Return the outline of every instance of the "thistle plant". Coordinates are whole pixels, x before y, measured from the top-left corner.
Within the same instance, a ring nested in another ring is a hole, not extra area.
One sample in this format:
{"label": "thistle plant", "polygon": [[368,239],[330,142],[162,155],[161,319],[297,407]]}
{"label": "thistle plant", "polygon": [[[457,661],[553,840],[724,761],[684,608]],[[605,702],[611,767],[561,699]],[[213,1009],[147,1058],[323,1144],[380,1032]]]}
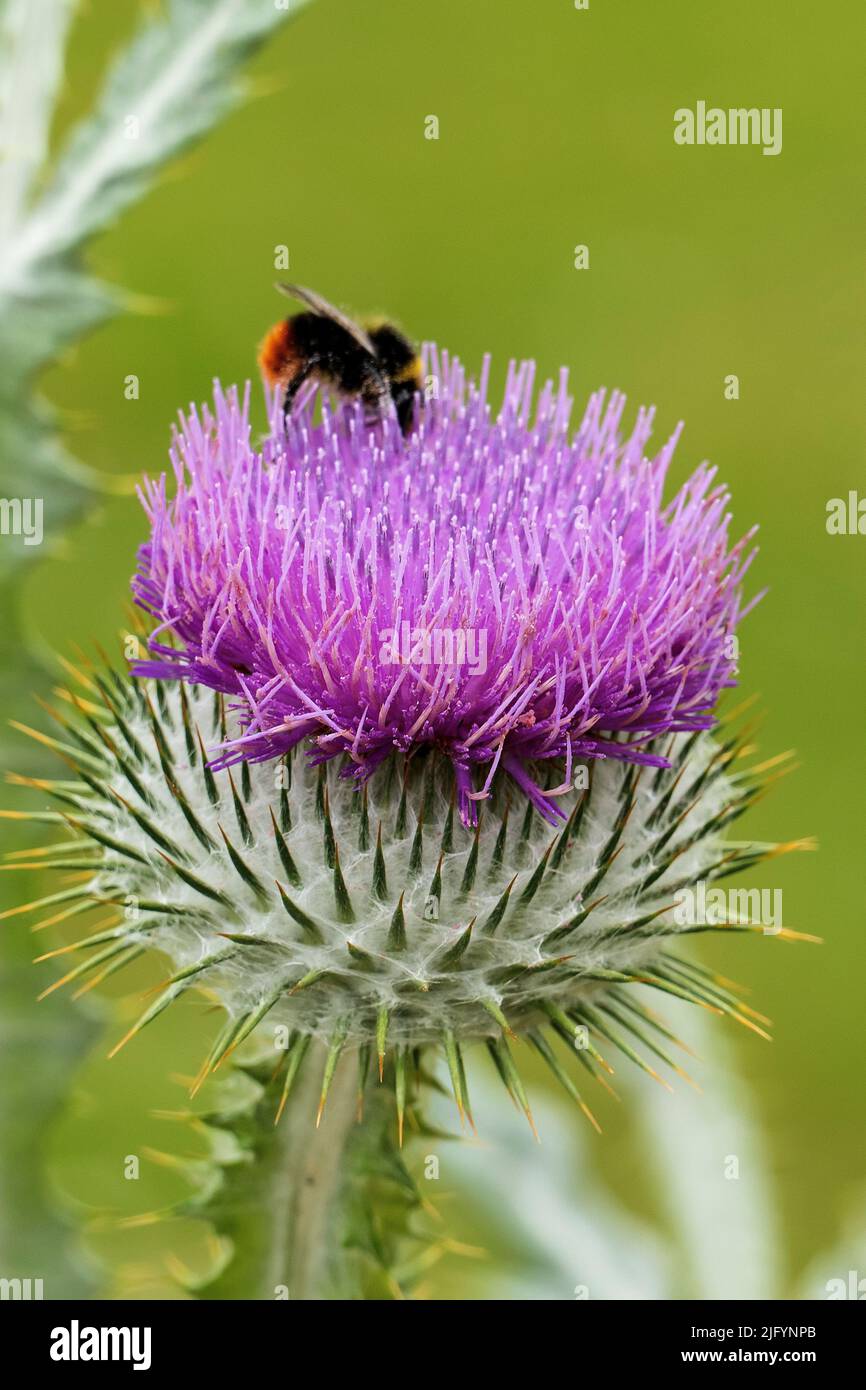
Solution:
{"label": "thistle plant", "polygon": [[474,1126],[466,1057],[485,1050],[505,1091],[534,1126],[520,1061],[530,1048],[598,1129],[594,1087],[607,1085],[616,1052],[663,1081],[659,1066],[685,1077],[652,996],[676,996],[762,1032],[761,1019],[678,939],[700,931],[762,931],[738,920],[682,925],[673,909],[682,890],[741,871],[788,847],[729,841],[725,833],[763,791],[766,767],[752,764],[749,736],[714,718],[720,692],[732,683],[753,533],[730,543],[727,493],[703,465],[665,502],[665,479],[679,432],[652,459],[646,456],[653,414],[642,410],[628,438],[622,439],[623,397],[595,395],[573,437],[565,378],[533,395],[533,365],[511,367],[500,410],[490,408],[485,376],[468,382],[459,363],[430,347],[424,361],[430,392],[407,439],[391,417],[372,428],[355,402],[305,404],[287,420],[271,396],[268,434],[253,442],[246,396],[216,387],[213,406],[182,417],[171,448],[174,489],[161,477],[142,488],[151,536],[140,552],[133,595],[150,620],[149,653],[131,672],[72,667],[67,732],[54,744],[75,773],[44,786],[58,805],[42,817],[69,832],[45,857],[55,869],[76,871],[76,882],[37,905],[69,917],[109,903],[123,916],[54,952],[76,961],[62,979],[84,988],[154,948],[170,961],[169,973],[115,1052],[189,989],[203,989],[225,1014],[216,1036],[204,1039],[195,1095],[233,1075],[243,1088],[213,1102],[214,1163],[193,1201],[227,1236],[218,1277],[200,1292],[247,1297],[389,1297],[411,1283],[414,1241],[429,1242],[420,1197],[400,1152],[407,1134],[424,1132],[423,1090],[447,1081],[463,1128]]}

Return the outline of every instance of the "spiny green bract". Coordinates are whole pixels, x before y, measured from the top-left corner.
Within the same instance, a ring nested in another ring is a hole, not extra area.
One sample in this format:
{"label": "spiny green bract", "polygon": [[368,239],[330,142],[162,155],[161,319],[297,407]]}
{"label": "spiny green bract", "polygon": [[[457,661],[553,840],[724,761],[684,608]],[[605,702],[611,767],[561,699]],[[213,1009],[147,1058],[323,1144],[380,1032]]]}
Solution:
{"label": "spiny green bract", "polygon": [[671,769],[638,768],[611,760],[576,769],[578,787],[562,796],[564,827],[553,831],[527,802],[511,801],[502,785],[481,805],[478,829],[468,830],[455,813],[451,766],[433,750],[406,762],[395,755],[362,791],[327,766],[312,768],[301,752],[278,763],[210,771],[204,749],[226,736],[222,699],[197,689],[133,682],[106,671],[83,677],[88,698],[71,697],[76,712],[58,749],[77,764],[79,780],[49,784],[62,809],[48,814],[76,834],[50,851],[45,864],[88,871],[89,880],[42,901],[76,913],[97,902],[120,905],[122,920],[62,949],[89,953],[63,980],[114,971],[154,946],[172,961],[172,974],[122,1043],[190,987],[203,986],[224,1006],[228,1020],[204,1064],[203,1076],[254,1032],[272,1030],[275,1046],[288,1050],[283,1102],[314,1036],[329,1047],[322,1099],[343,1047],[359,1048],[362,1059],[390,1054],[400,1115],[410,1060],[426,1044],[442,1046],[461,1115],[468,1107],[462,1047],[483,1040],[511,1097],[529,1111],[508,1038],[526,1036],[585,1110],[573,1078],[551,1046],[554,1033],[570,1044],[578,1063],[595,1076],[610,1069],[598,1049],[609,1043],[649,1070],[634,1042],[673,1065],[658,1040],[671,1036],[632,987],[640,983],[751,1022],[745,1007],[705,969],[672,953],[673,938],[704,927],[678,927],[671,908],[678,889],[755,864],[768,847],[724,849],[721,832],[761,790],[753,775],[731,773],[739,742],[682,734],[664,741]]}

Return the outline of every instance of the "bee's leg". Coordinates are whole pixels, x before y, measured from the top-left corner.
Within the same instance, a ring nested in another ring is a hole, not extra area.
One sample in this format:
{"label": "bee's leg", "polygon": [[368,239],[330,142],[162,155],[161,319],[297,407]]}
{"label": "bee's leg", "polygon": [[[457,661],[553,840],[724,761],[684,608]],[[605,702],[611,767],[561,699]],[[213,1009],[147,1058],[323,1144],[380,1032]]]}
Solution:
{"label": "bee's leg", "polygon": [[286,385],[284,393],[282,410],[284,422],[288,419],[295,399],[302,386],[318,369],[320,358],[309,358]]}
{"label": "bee's leg", "polygon": [[414,384],[410,382],[397,382],[392,385],[391,394],[401,431],[404,437],[409,434],[413,426],[415,419],[416,399],[420,408],[421,396]]}
{"label": "bee's leg", "polygon": [[390,394],[387,380],[379,369],[374,363],[370,362],[364,369],[360,389],[360,396],[365,409],[365,420],[368,424],[376,422],[382,418],[383,408]]}

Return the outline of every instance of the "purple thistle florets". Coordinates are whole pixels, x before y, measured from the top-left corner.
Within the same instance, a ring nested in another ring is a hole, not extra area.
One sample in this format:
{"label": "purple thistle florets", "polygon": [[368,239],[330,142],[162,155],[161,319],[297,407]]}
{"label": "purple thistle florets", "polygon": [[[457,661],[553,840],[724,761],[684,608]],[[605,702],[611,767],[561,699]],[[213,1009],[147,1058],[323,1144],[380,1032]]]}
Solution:
{"label": "purple thistle florets", "polygon": [[[150,649],[159,660],[138,663],[136,674],[194,681],[236,698],[244,734],[220,747],[219,763],[274,758],[307,739],[314,762],[348,754],[346,772],[363,780],[391,753],[438,747],[453,763],[461,815],[470,823],[498,772],[509,774],[547,819],[557,818],[556,794],[571,785],[573,762],[609,757],[664,766],[662,755],[643,746],[663,733],[709,728],[719,690],[733,683],[742,578],[751,560],[750,533],[728,548],[728,495],[707,464],[699,467],[665,506],[661,496],[679,428],[654,459],[645,458],[654,412],[642,409],[627,441],[618,436],[625,398],[595,393],[573,439],[565,374],[542,389],[533,410],[533,364],[512,365],[498,414],[487,404],[487,362],[478,383],[467,382],[460,363],[428,347],[423,365],[431,393],[407,439],[390,417],[372,427],[357,403],[324,404],[317,424],[309,402],[283,424],[278,399],[269,396],[271,429],[257,450],[250,439],[249,396],[215,387],[215,411],[190,409],[171,445],[176,492],[170,501],[164,475],[141,491],[153,534],[141,550],[133,587],[137,602],[158,620]],[[562,761],[552,778],[539,764]]]}

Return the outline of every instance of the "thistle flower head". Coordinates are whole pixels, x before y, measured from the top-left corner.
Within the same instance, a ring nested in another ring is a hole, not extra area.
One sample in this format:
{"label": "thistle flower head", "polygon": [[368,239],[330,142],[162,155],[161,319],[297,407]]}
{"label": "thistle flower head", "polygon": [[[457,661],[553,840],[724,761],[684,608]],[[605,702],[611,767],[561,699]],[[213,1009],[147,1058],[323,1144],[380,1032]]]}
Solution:
{"label": "thistle flower head", "polygon": [[[174,684],[82,674],[87,696],[63,750],[76,749],[82,780],[54,789],[81,841],[67,854],[92,877],[60,896],[76,912],[95,902],[134,905],[126,921],[63,949],[99,948],[66,978],[117,968],[153,944],[172,960],[172,975],[130,1033],[134,1033],[188,987],[202,986],[225,1007],[228,1021],[204,1063],[203,1076],[251,1034],[278,1026],[290,1039],[283,1098],[312,1037],[328,1045],[323,1096],[344,1045],[391,1057],[401,1126],[410,1056],[441,1043],[461,1114],[468,1108],[462,1046],[484,1040],[512,1097],[527,1108],[507,1038],[524,1035],[585,1109],[580,1093],[549,1044],[558,1034],[600,1079],[608,1065],[599,1049],[610,1044],[652,1071],[630,1038],[677,1067],[658,1040],[670,1036],[634,985],[687,998],[756,1025],[734,994],[671,949],[690,930],[673,910],[678,890],[753,865],[773,847],[723,846],[724,828],[752,802],[761,784],[736,768],[738,738],[717,742],[708,730],[718,690],[731,680],[748,540],[728,547],[727,495],[702,465],[667,504],[661,495],[676,435],[653,461],[643,457],[653,416],[643,411],[626,443],[618,438],[623,398],[594,396],[573,440],[565,384],[544,387],[533,412],[531,366],[511,369],[501,410],[493,419],[484,384],[466,385],[460,365],[429,351],[426,368],[439,387],[407,440],[391,419],[371,430],[353,403],[284,419],[274,399],[269,435],[253,448],[246,400],[216,388],[214,411],[190,412],[173,442],[174,497],[163,478],[143,490],[153,534],[141,552],[134,593],[159,622],[140,675],[173,678]],[[720,930],[752,927],[721,919]]]}
{"label": "thistle flower head", "polygon": [[[619,438],[624,398],[593,395],[576,435],[570,436],[566,381],[544,387],[533,407],[533,364],[512,367],[498,414],[487,403],[486,366],[478,383],[467,383],[459,363],[429,348],[424,367],[436,389],[407,440],[391,419],[371,432],[358,405],[325,408],[317,425],[308,409],[283,424],[274,401],[270,432],[257,449],[251,440],[247,400],[216,387],[214,410],[189,411],[173,441],[174,497],[163,478],[146,484],[143,495],[152,530],[133,582],[136,598],[158,621],[151,648],[158,660],[139,664],[138,673],[198,682],[234,698],[242,728],[222,749],[222,762],[270,760],[304,741],[316,762],[346,755],[344,773],[363,781],[390,754],[438,748],[453,764],[461,817],[474,824],[477,804],[490,796],[497,770],[510,776],[548,819],[566,818],[556,793],[569,786],[574,762],[601,757],[663,765],[659,735],[708,728],[719,691],[733,680],[733,633],[742,612],[740,582],[749,562],[748,537],[729,547],[726,491],[702,465],[667,503],[662,492],[679,430],[652,460],[645,458],[653,412],[641,411],[627,441]],[[555,760],[565,775],[542,791],[537,770]]]}

